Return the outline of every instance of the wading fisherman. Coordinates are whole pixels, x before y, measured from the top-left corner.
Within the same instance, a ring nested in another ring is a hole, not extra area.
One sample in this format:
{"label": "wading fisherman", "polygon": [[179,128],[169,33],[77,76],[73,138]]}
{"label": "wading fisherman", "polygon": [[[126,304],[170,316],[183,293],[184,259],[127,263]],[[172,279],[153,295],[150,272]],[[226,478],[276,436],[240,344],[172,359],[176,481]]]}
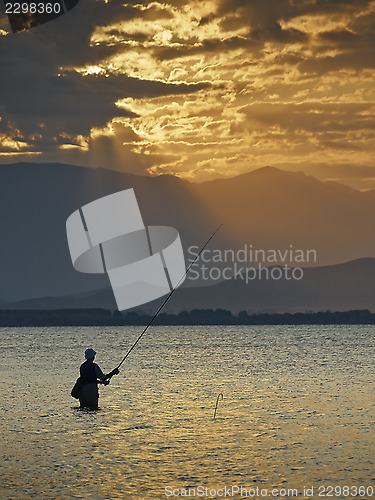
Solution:
{"label": "wading fisherman", "polygon": [[117,375],[119,371],[117,367],[111,372],[105,376],[100,368],[94,361],[96,353],[93,349],[89,348],[85,352],[86,361],[80,366],[80,373],[82,380],[82,386],[79,393],[80,407],[83,408],[98,409],[98,403],[99,394],[98,387],[98,380],[102,382],[104,385],[108,385],[113,375]]}

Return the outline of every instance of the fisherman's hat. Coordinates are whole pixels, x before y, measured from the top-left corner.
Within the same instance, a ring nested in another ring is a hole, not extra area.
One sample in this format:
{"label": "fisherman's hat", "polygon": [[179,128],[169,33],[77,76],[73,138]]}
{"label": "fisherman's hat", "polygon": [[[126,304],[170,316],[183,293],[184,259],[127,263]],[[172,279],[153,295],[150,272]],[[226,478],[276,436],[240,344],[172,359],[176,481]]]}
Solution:
{"label": "fisherman's hat", "polygon": [[88,360],[94,358],[94,357],[96,354],[96,352],[91,348],[87,349],[86,348],[85,354],[85,358]]}

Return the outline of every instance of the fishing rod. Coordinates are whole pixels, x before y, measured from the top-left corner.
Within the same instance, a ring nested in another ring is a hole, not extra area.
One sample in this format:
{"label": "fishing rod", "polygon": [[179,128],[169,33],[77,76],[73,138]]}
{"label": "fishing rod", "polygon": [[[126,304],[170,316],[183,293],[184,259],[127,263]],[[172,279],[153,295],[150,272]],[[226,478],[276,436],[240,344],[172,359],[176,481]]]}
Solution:
{"label": "fishing rod", "polygon": [[157,311],[142,332],[118,365],[115,370],[118,370],[123,363],[138,343],[146,332],[149,327],[153,322],[175,291],[184,279],[187,274],[196,261],[202,253],[203,251],[212,239],[222,226],[221,223],[206,242],[194,259],[190,264],[181,278],[176,285],[167,296]]}

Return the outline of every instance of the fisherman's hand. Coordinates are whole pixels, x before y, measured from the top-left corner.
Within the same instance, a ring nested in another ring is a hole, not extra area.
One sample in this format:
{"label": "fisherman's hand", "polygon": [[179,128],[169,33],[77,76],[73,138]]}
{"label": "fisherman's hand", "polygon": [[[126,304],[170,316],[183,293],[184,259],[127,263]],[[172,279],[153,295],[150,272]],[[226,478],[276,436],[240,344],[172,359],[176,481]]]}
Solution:
{"label": "fisherman's hand", "polygon": [[106,374],[106,378],[108,378],[108,379],[115,375],[119,374],[119,372],[118,368],[115,368],[115,369],[111,371],[107,376]]}

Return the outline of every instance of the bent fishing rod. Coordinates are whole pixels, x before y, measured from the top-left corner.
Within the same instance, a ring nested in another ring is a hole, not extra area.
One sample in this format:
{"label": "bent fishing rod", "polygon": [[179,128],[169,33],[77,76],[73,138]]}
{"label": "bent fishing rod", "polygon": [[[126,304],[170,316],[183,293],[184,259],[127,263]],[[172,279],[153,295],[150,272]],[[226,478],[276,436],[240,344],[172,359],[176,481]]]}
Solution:
{"label": "bent fishing rod", "polygon": [[221,223],[212,234],[201,249],[194,259],[187,268],[185,272],[178,282],[176,286],[172,289],[163,302],[157,311],[136,340],[123,358],[119,364],[114,370],[118,370],[123,363],[127,358],[138,343],[156,318],[160,312],[184,279],[188,273],[191,268],[200,256],[206,247],[212,239],[222,226]]}

